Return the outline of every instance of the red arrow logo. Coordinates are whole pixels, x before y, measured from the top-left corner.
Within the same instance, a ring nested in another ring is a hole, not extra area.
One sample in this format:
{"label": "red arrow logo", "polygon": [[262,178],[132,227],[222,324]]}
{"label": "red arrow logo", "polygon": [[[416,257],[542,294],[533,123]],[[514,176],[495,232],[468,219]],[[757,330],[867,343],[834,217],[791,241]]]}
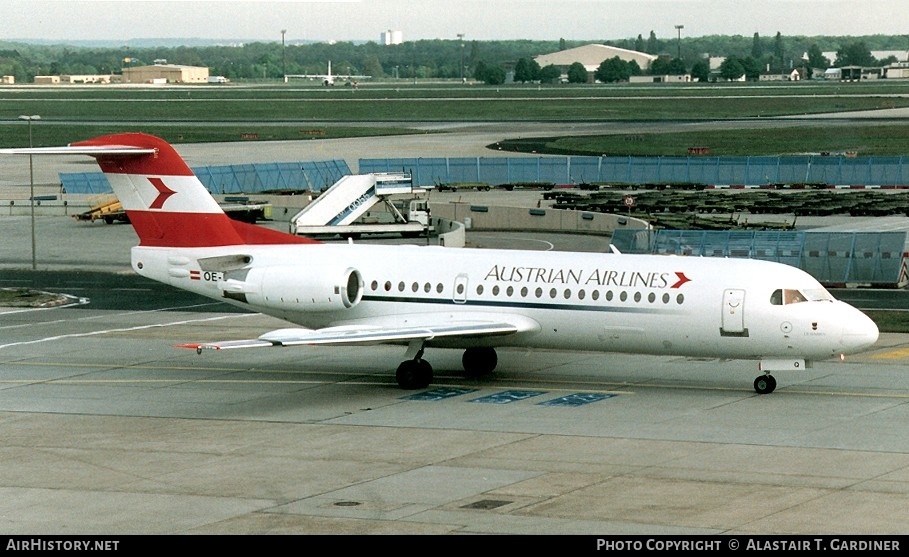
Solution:
{"label": "red arrow logo", "polygon": [[691,280],[687,277],[681,272],[675,272],[679,280],[669,287],[672,289],[678,288]]}
{"label": "red arrow logo", "polygon": [[149,181],[159,193],[158,195],[150,205],[150,209],[161,209],[168,198],[177,193],[167,187],[160,178],[148,178]]}

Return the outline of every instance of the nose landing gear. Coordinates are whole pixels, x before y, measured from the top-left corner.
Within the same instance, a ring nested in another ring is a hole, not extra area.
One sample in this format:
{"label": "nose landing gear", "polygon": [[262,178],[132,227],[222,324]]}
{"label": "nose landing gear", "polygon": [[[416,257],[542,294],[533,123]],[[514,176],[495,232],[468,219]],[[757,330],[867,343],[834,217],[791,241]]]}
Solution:
{"label": "nose landing gear", "polygon": [[759,394],[767,394],[771,393],[775,390],[777,383],[775,378],[768,373],[756,378],[754,382],[754,390]]}

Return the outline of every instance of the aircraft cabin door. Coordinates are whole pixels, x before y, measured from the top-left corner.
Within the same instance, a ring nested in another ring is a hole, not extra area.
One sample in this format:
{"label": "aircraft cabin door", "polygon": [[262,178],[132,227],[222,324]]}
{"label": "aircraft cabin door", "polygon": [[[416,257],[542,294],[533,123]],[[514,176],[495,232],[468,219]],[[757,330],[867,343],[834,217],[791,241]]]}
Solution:
{"label": "aircraft cabin door", "polygon": [[723,301],[721,327],[720,331],[722,336],[748,336],[748,332],[744,322],[744,305],[745,291],[740,289],[725,289],[723,296]]}
{"label": "aircraft cabin door", "polygon": [[468,283],[468,276],[465,274],[459,274],[455,279],[452,298],[455,303],[462,304],[466,302]]}

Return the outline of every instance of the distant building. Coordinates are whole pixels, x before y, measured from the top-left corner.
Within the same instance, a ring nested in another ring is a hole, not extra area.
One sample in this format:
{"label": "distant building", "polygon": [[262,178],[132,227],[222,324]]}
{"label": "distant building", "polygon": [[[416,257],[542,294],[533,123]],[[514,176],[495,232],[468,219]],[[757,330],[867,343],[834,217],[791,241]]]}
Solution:
{"label": "distant building", "polygon": [[389,30],[381,33],[380,38],[380,44],[387,45],[395,45],[403,43],[403,35],[402,31],[397,31]]}
{"label": "distant building", "polygon": [[909,63],[904,62],[892,65],[884,68],[885,72],[885,77],[888,79],[904,79],[909,78]]}
{"label": "distant building", "polygon": [[[870,51],[871,56],[877,60],[882,60],[891,56],[893,56],[899,62],[909,61],[909,51],[905,50],[881,50],[879,51]],[[837,56],[837,51],[825,51],[821,54],[828,60],[831,65],[835,63]],[[807,52],[805,56],[807,59]]]}
{"label": "distant building", "polygon": [[629,83],[690,83],[692,79],[691,74],[685,74],[681,75],[651,75],[629,76]]}
{"label": "distant building", "polygon": [[593,74],[599,67],[602,62],[616,57],[626,62],[635,61],[642,70],[647,70],[652,62],[658,58],[657,56],[631,50],[599,44],[591,44],[556,52],[535,57],[534,60],[542,67],[553,65],[561,70],[563,77],[567,76],[568,67],[577,62],[582,63],[591,79]]}
{"label": "distant building", "polygon": [[34,78],[34,83],[42,85],[54,85],[60,83],[60,76],[54,75],[36,75]]}
{"label": "distant building", "polygon": [[60,83],[81,84],[93,83],[104,84],[108,84],[119,79],[119,76],[115,76],[106,74],[104,75],[60,75]]}
{"label": "distant building", "polygon": [[0,84],[15,84],[15,76],[11,75],[5,75],[1,77],[0,78]]}
{"label": "distant building", "polygon": [[149,66],[127,67],[123,68],[123,83],[207,83],[209,76],[209,68],[205,67],[187,66],[171,64],[158,64]]}

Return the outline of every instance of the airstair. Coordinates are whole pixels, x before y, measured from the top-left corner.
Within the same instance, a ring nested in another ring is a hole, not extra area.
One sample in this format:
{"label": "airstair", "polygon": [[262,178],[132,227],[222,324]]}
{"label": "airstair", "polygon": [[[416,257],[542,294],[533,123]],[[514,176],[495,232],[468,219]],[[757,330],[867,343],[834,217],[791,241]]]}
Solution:
{"label": "airstair", "polygon": [[343,226],[352,224],[379,202],[386,201],[393,196],[412,196],[427,192],[426,188],[413,186],[411,175],[400,173],[370,173],[372,174],[350,175],[344,176],[294,216],[291,220],[292,227],[318,226]]}

